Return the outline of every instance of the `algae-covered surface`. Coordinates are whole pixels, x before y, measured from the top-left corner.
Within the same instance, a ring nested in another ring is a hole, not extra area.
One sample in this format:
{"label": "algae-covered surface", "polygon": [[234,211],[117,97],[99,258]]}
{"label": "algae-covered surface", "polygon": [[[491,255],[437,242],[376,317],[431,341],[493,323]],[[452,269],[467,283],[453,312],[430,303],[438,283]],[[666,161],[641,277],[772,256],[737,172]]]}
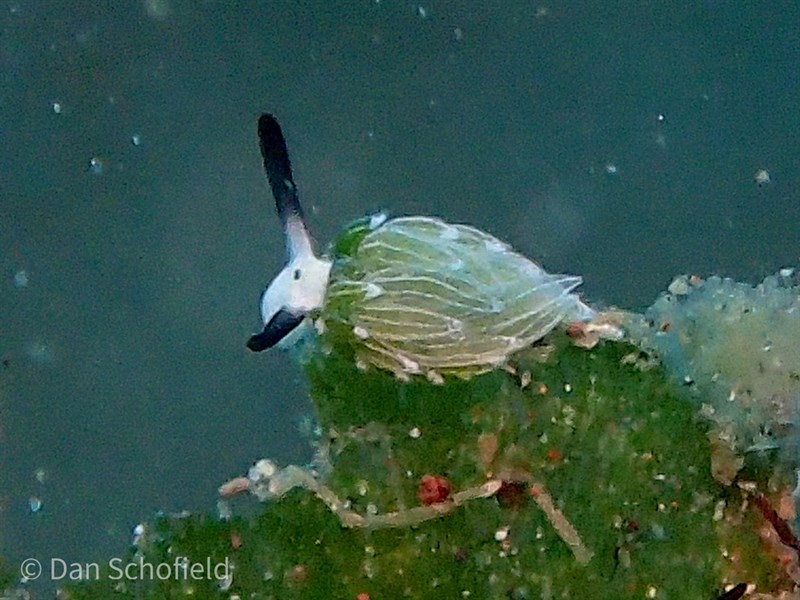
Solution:
{"label": "algae-covered surface", "polygon": [[[610,343],[583,354],[560,349],[543,368],[535,363],[437,387],[414,378],[406,386],[377,372],[360,373],[340,354],[318,355],[305,376],[284,354],[247,355],[243,344],[259,323],[258,294],[284,261],[284,245],[256,148],[255,120],[265,110],[279,116],[289,139],[297,181],[315,237],[324,246],[352,218],[380,209],[395,215],[428,215],[479,227],[554,273],[581,274],[585,301],[643,311],[676,273],[716,274],[752,283],[797,260],[800,237],[797,84],[799,9],[789,3],[346,2],[326,0],[241,3],[146,0],[124,3],[70,2],[6,2],[0,16],[0,135],[4,143],[0,236],[0,556],[0,586],[39,598],[67,582],[46,576],[20,584],[21,560],[99,561],[126,552],[139,522],[145,526],[130,557],[227,557],[236,568],[231,582],[199,581],[193,589],[223,595],[312,596],[326,585],[343,597],[399,595],[385,561],[412,563],[405,581],[419,583],[434,565],[443,581],[458,567],[477,597],[493,572],[522,560],[511,594],[556,598],[564,589],[558,563],[575,573],[570,594],[602,598],[630,579],[634,596],[665,595],[668,585],[638,569],[674,541],[676,520],[696,516],[711,559],[696,597],[716,599],[729,583],[749,582],[748,597],[791,588],[783,574],[797,563],[797,551],[777,554],[770,511],[755,508],[759,492],[792,525],[793,468],[774,478],[776,459],[786,467],[798,456],[797,379],[787,365],[762,361],[795,349],[797,338],[782,320],[780,338],[754,337],[755,312],[716,326],[712,315],[732,315],[734,307],[696,312],[697,319],[658,318],[653,332],[672,327],[663,340],[683,342],[687,322],[701,334],[678,358],[705,368],[679,372],[660,348],[673,385],[689,373],[696,383],[678,394],[703,417],[670,440],[659,436],[675,425],[650,421],[634,410],[651,397],[628,391],[635,377],[658,389],[659,369],[639,373],[603,353],[629,354]],[[263,455],[284,464],[309,460],[308,443],[292,424],[314,409],[319,414],[319,482],[370,525],[395,514],[396,528],[344,528],[317,492],[300,488],[262,504],[249,497],[232,500],[232,520],[219,520],[215,488]],[[639,501],[606,498],[583,479],[639,478],[613,443],[630,444],[636,456],[669,456],[694,465],[707,424],[716,428],[712,457],[730,484],[705,482],[706,470],[687,472],[674,509],[666,470],[651,458],[653,495],[614,479],[615,490],[633,488]],[[595,389],[608,393],[610,376],[622,390],[604,417],[620,431],[604,438],[582,421],[584,395],[573,361],[589,354],[614,366],[596,374]],[[501,480],[504,489],[465,501],[439,519],[412,524],[424,475],[449,481],[452,498]],[[151,594],[188,591],[183,582],[101,582],[71,587],[73,594],[108,598],[113,587]],[[397,538],[417,535],[426,560],[413,563]],[[450,549],[430,552],[433,527],[454,537]],[[564,538],[573,530],[591,559],[584,565]],[[553,565],[553,576],[527,552],[538,542]],[[779,398],[752,393],[743,376],[781,393]],[[487,524],[477,534],[463,522],[477,513]],[[184,518],[152,516],[157,510],[192,512]],[[676,305],[695,306],[695,291]],[[613,545],[615,570],[604,568]],[[326,572],[325,551],[338,563]],[[575,426],[561,430],[573,409]]]}
{"label": "algae-covered surface", "polygon": [[[130,561],[207,563],[228,565],[229,570],[210,579],[120,582],[105,578],[69,588],[71,598],[97,598],[112,594],[133,597],[237,596],[241,598],[678,598],[716,599],[728,584],[746,581],[767,592],[786,585],[773,559],[765,555],[756,531],[759,515],[741,508],[738,493],[712,480],[706,425],[697,419],[692,406],[673,392],[660,368],[630,344],[606,342],[590,350],[577,347],[560,331],[515,358],[509,366],[468,380],[450,379],[438,386],[420,377],[404,383],[385,371],[356,369],[347,340],[328,333],[305,365],[320,422],[316,480],[325,490],[296,488],[265,502],[256,516],[220,519],[217,515],[162,517],[148,525],[129,556]],[[436,502],[424,501],[420,483],[428,475],[450,487]]]}

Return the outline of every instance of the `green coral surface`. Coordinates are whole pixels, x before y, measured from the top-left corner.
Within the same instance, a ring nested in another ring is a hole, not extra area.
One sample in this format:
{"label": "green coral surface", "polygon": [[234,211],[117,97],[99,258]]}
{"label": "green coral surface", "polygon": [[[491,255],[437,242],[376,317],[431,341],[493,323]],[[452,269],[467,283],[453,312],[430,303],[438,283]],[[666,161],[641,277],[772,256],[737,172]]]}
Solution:
{"label": "green coral surface", "polygon": [[[391,528],[346,527],[315,493],[299,488],[262,505],[257,516],[219,520],[215,515],[156,518],[129,557],[130,561],[173,562],[179,556],[198,563],[229,561],[231,580],[111,581],[108,577],[69,588],[71,598],[146,597],[333,598],[337,599],[550,598],[606,599],[633,598],[715,599],[729,582],[756,582],[760,589],[774,589],[783,583],[772,559],[764,555],[752,511],[736,526],[718,515],[720,503],[734,493],[711,479],[705,427],[696,419],[692,405],[673,393],[660,368],[645,368],[638,351],[626,343],[606,343],[590,350],[574,347],[563,333],[552,333],[543,343],[515,357],[514,365],[466,380],[450,377],[440,386],[419,377],[406,383],[381,370],[361,371],[355,367],[350,337],[330,330],[305,365],[323,436],[320,442],[330,468],[322,481],[349,509],[365,516],[404,515],[419,505],[418,486],[424,474],[447,478],[454,494],[497,479],[505,483],[491,497],[471,499],[436,518]],[[541,508],[541,493],[550,497],[558,514],[575,530],[590,560],[578,560],[574,546],[565,542],[564,525]]]}

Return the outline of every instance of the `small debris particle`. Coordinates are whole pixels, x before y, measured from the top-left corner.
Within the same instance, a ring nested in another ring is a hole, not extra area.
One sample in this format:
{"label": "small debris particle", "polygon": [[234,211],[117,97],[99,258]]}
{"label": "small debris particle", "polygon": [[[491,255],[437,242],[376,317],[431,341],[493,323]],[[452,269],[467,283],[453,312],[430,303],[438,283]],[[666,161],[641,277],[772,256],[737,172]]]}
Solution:
{"label": "small debris particle", "polygon": [[503,542],[507,539],[510,529],[509,527],[504,527],[497,530],[494,535],[494,539],[499,542]]}
{"label": "small debris particle", "polygon": [[29,497],[28,505],[31,513],[36,513],[40,511],[43,507],[43,503],[41,499],[35,496]]}
{"label": "small debris particle", "polygon": [[242,545],[242,539],[240,534],[236,531],[232,531],[230,536],[231,548],[235,551],[240,549]]}
{"label": "small debris particle", "polygon": [[302,564],[297,564],[292,567],[287,571],[285,575],[285,579],[295,583],[302,583],[307,579],[308,575],[308,570],[306,566]]}
{"label": "small debris particle", "polygon": [[250,479],[246,477],[238,477],[228,481],[220,486],[218,491],[220,495],[225,498],[229,498],[245,492],[249,489]]}
{"label": "small debris particle", "polygon": [[52,109],[55,114],[61,114],[63,109],[62,104],[58,102],[53,102],[52,105]]}
{"label": "small debris particle", "polygon": [[105,170],[105,160],[100,157],[91,157],[89,164],[89,169],[92,174],[98,176],[103,174]]}
{"label": "small debris particle", "polygon": [[566,332],[568,336],[574,339],[579,339],[584,337],[586,333],[586,324],[580,321],[576,321],[570,323],[567,327]]}
{"label": "small debris particle", "polygon": [[688,294],[689,290],[689,284],[688,280],[685,276],[681,276],[676,278],[669,284],[668,289],[669,293],[676,295],[684,295]]}
{"label": "small debris particle", "polygon": [[501,486],[496,495],[499,505],[503,508],[512,508],[517,509],[522,507],[527,504],[528,499],[525,493],[526,485],[525,483],[513,481],[503,481]]}
{"label": "small debris particle", "polygon": [[29,282],[29,276],[26,270],[22,269],[15,273],[14,278],[14,285],[18,288],[28,287]]}
{"label": "small debris particle", "polygon": [[656,598],[657,594],[657,588],[654,586],[649,586],[647,589],[646,593],[646,597],[650,599],[655,598]]}
{"label": "small debris particle", "polygon": [[357,593],[356,600],[370,600],[370,598],[369,594],[365,592],[362,592],[358,594]]}
{"label": "small debris particle", "polygon": [[429,474],[421,477],[418,488],[417,496],[421,503],[425,505],[429,505],[444,502],[450,496],[451,490],[451,484],[446,478]]}
{"label": "small debris particle", "polygon": [[552,448],[546,451],[546,456],[547,460],[552,463],[556,463],[561,462],[563,456],[560,450],[556,448]]}
{"label": "small debris particle", "polygon": [[408,435],[413,439],[419,439],[421,435],[421,431],[419,427],[414,427],[409,431]]}
{"label": "small debris particle", "polygon": [[532,377],[530,371],[524,371],[521,376],[520,379],[520,385],[521,389],[525,389],[528,385],[530,385]]}
{"label": "small debris particle", "polygon": [[217,507],[218,517],[220,521],[229,521],[232,517],[232,511],[229,503],[224,499],[220,499],[217,503]]}
{"label": "small debris particle", "polygon": [[564,383],[564,390],[567,394],[568,393],[572,392],[572,386],[570,383],[566,383],[565,385]]}
{"label": "small debris particle", "polygon": [[765,169],[758,169],[754,175],[754,179],[755,183],[759,186],[764,186],[771,183],[771,178],[769,172]]}
{"label": "small debris particle", "polygon": [[481,434],[478,438],[479,461],[484,470],[488,470],[493,462],[499,447],[499,442],[497,436],[494,434]]}
{"label": "small debris particle", "polygon": [[779,497],[776,510],[780,518],[786,521],[792,521],[797,517],[794,497],[788,491]]}
{"label": "small debris particle", "polygon": [[140,524],[136,525],[132,530],[132,544],[137,547],[142,540],[145,534],[146,530],[144,524]]}
{"label": "small debris particle", "polygon": [[369,334],[367,330],[360,326],[354,326],[353,329],[353,333],[358,339],[365,340],[369,338]]}
{"label": "small debris particle", "polygon": [[721,500],[716,503],[712,519],[713,521],[718,522],[722,520],[724,516],[724,511],[726,504],[725,500]]}

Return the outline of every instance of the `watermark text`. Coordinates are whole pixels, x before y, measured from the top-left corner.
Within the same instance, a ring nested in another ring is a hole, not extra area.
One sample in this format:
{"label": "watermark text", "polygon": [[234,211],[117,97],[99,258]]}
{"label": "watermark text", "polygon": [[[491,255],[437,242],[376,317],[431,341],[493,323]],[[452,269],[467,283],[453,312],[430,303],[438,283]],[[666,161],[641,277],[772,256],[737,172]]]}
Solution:
{"label": "watermark text", "polygon": [[116,581],[214,580],[219,581],[229,580],[232,572],[228,556],[221,561],[215,561],[208,557],[203,561],[193,561],[185,557],[180,556],[169,562],[148,562],[142,558],[131,560],[113,558],[105,562],[70,562],[60,558],[52,558],[46,561],[41,561],[35,558],[26,558],[20,565],[20,575],[23,582],[44,578],[54,581],[87,581],[105,579]]}

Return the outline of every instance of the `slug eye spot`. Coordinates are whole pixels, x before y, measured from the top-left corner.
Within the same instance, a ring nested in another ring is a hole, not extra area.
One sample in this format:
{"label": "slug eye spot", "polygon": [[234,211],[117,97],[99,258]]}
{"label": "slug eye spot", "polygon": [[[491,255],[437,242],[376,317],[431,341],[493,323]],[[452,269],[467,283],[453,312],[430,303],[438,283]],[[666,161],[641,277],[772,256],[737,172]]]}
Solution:
{"label": "slug eye spot", "polygon": [[299,280],[301,277],[301,270],[299,269],[295,269],[293,275],[293,279],[295,280]]}

